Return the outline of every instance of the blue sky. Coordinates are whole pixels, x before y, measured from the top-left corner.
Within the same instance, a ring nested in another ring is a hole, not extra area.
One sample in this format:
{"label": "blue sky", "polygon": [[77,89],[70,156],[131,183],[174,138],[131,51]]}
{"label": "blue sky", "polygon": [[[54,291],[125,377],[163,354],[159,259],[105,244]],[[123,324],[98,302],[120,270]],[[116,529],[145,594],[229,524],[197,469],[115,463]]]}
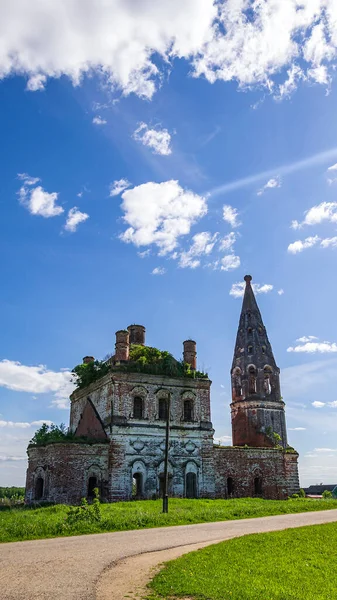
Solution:
{"label": "blue sky", "polygon": [[1,276],[0,437],[0,485],[24,485],[26,444],[42,421],[68,422],[69,371],[86,353],[101,358],[114,349],[114,331],[137,321],[147,327],[147,343],[181,356],[183,339],[197,339],[199,367],[207,370],[212,380],[212,414],[217,438],[230,443],[230,368],[241,304],[239,284],[247,272],[252,274],[261,311],[281,373],[282,392],[286,405],[289,442],[299,450],[301,484],[337,482],[337,322],[335,317],[337,230],[337,156],[336,83],[337,10],[331,0],[267,2],[245,13],[242,0],[215,4],[210,0],[157,2],[155,8],[149,2],[97,2],[95,15],[80,2],[30,3],[30,12],[21,0],[14,0],[0,20],[5,47],[0,57],[0,144]]}

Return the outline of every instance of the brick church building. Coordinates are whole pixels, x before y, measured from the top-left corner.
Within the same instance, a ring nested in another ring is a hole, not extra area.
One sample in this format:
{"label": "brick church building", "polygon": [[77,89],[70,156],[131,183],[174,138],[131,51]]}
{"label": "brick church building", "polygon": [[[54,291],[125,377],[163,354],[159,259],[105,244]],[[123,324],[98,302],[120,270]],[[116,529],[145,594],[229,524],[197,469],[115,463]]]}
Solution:
{"label": "brick church building", "polygon": [[[169,407],[169,495],[177,497],[218,498],[259,496],[274,499],[283,499],[299,491],[297,452],[288,446],[284,405],[280,389],[280,375],[253,291],[250,276],[245,276],[246,283],[231,371],[232,400],[231,409],[233,446],[214,445],[210,398],[211,382],[206,375],[197,371],[195,342],[189,339],[183,343],[183,362],[175,361],[176,369],[169,373],[156,366],[147,368],[132,360],[134,348],[145,347],[145,328],[136,324],[116,333],[115,354],[107,360],[105,374],[85,387],[78,387],[71,396],[70,425],[72,440],[29,446],[26,488],[26,503],[45,501],[76,504],[84,497],[91,497],[95,487],[99,488],[102,499],[109,502],[137,498],[149,499],[161,496],[164,470],[165,433]],[[92,362],[94,357],[84,357],[84,364]]]}

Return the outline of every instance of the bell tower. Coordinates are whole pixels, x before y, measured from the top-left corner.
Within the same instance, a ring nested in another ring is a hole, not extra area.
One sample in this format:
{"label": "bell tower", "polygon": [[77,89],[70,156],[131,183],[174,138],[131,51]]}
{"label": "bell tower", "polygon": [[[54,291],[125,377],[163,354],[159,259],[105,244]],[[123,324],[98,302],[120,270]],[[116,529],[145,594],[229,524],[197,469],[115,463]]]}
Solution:
{"label": "bell tower", "polygon": [[251,283],[252,277],[247,274],[244,279],[246,284],[236,341],[231,372],[232,394],[231,414],[233,446],[272,447],[276,445],[287,446],[287,438],[284,405],[281,397],[279,376],[280,371],[276,364],[264,324],[256,301]]}

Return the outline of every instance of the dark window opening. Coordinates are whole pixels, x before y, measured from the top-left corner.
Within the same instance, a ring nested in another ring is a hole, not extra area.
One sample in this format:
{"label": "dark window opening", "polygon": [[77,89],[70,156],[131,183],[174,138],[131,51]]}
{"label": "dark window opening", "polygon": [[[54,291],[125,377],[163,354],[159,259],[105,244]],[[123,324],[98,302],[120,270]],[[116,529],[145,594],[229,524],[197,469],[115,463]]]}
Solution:
{"label": "dark window opening", "polygon": [[252,334],[252,329],[250,326],[248,329],[248,334]]}
{"label": "dark window opening", "polygon": [[253,347],[254,346],[250,345],[248,347],[248,354],[252,354],[253,352]]}
{"label": "dark window opening", "polygon": [[190,400],[185,400],[184,403],[184,421],[192,421],[193,413],[193,408],[192,401]]}
{"label": "dark window opening", "polygon": [[142,474],[137,472],[138,473],[133,474],[132,487],[132,498],[137,499],[141,498],[142,494],[142,489],[143,479]]}
{"label": "dark window opening", "polygon": [[249,393],[252,394],[256,393],[256,372],[254,367],[250,367],[249,370]]}
{"label": "dark window opening", "polygon": [[250,320],[251,318],[251,314],[249,311],[247,314],[248,319]]}
{"label": "dark window opening", "polygon": [[260,477],[256,477],[254,480],[254,492],[255,496],[261,496],[262,494],[262,478]]}
{"label": "dark window opening", "polygon": [[241,374],[241,370],[238,368],[236,368],[234,372],[233,383],[234,388],[236,397],[240,397],[242,394]]}
{"label": "dark window opening", "polygon": [[262,346],[262,352],[264,355],[266,350],[265,346]]}
{"label": "dark window opening", "polygon": [[162,420],[167,420],[167,399],[163,398],[159,400],[159,419]]}
{"label": "dark window opening", "polygon": [[197,498],[197,478],[195,473],[191,472],[188,472],[186,476],[186,498]]}
{"label": "dark window opening", "polygon": [[228,497],[229,497],[233,496],[234,492],[234,480],[232,477],[228,477],[227,480],[227,493]]}
{"label": "dark window opening", "polygon": [[37,500],[41,500],[43,496],[44,488],[44,481],[42,477],[38,477],[35,484],[35,499]]}
{"label": "dark window opening", "polygon": [[133,417],[136,419],[142,419],[143,417],[143,401],[141,397],[136,397],[134,398],[133,411]]}
{"label": "dark window opening", "polygon": [[97,477],[93,476],[91,476],[90,478],[89,476],[88,487],[88,499],[94,499],[95,495],[94,491],[96,487],[97,488],[98,488],[98,484]]}

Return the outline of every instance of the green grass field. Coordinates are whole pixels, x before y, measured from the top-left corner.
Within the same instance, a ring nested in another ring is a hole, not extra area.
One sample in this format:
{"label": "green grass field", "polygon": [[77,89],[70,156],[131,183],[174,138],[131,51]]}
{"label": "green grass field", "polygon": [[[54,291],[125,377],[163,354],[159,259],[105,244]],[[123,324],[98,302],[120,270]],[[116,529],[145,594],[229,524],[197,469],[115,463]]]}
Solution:
{"label": "green grass field", "polygon": [[256,498],[247,498],[243,499],[217,500],[203,500],[169,499],[169,514],[162,514],[162,502],[158,500],[124,502],[101,505],[101,517],[100,521],[90,522],[83,521],[68,523],[67,518],[69,507],[62,505],[37,508],[17,508],[0,510],[0,542],[5,542],[63,536],[167,526],[257,517],[281,514],[330,509],[337,508],[337,500],[327,500],[293,499],[282,501],[263,500]]}
{"label": "green grass field", "polygon": [[254,534],[231,540],[186,555],[167,564],[150,584],[151,592],[147,599],[156,600],[182,598],[210,600],[337,600],[337,523],[311,526],[264,534]]}

